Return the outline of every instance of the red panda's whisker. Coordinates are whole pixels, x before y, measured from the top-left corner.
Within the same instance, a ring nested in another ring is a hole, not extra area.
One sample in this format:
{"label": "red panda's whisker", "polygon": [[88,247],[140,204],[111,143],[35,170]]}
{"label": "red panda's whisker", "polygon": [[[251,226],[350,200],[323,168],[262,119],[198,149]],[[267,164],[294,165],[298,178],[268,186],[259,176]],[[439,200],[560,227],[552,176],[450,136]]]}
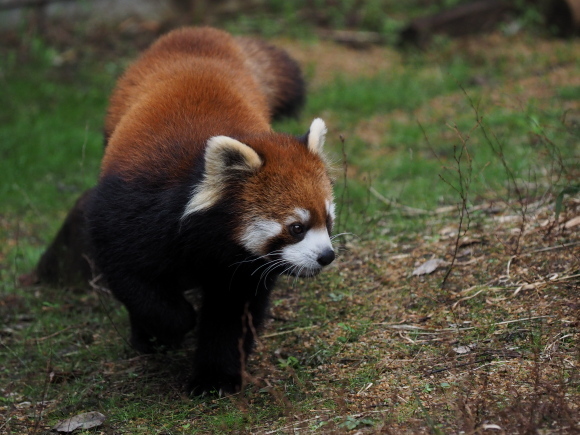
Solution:
{"label": "red panda's whisker", "polygon": [[294,278],[293,287],[296,287],[298,279],[301,275],[303,271],[305,268],[305,266],[301,266],[296,273]]}
{"label": "red panda's whisker", "polygon": [[348,232],[344,232],[342,233],[341,233],[334,235],[330,237],[331,241],[332,241],[336,238],[342,236],[351,235],[357,237],[359,237],[356,234]]}
{"label": "red panda's whisker", "polygon": [[[257,294],[259,286],[259,284],[262,280],[263,277],[264,283],[267,289],[266,279],[271,272],[280,264],[286,263],[286,261],[282,260],[276,260],[266,264],[270,264],[270,266],[264,271],[262,273],[259,280],[258,279],[258,284],[256,287],[256,294]],[[283,274],[287,269],[286,269],[280,274]]]}
{"label": "red panda's whisker", "polygon": [[265,279],[266,276],[278,266],[286,263],[286,261],[284,260],[278,259],[280,260],[275,260],[269,263],[269,267],[265,269],[262,273],[260,277],[260,280]]}
{"label": "red panda's whisker", "polygon": [[238,262],[232,263],[229,267],[242,264],[245,263],[251,263],[267,257],[273,255],[277,254],[282,253],[282,250],[276,250],[274,251],[273,251],[258,257],[240,261]]}
{"label": "red panda's whisker", "polygon": [[[256,258],[252,259],[245,260],[234,263],[233,263],[228,267],[231,267],[235,265],[237,265],[236,269],[232,275],[232,277],[230,281],[230,288],[234,277],[238,270],[240,266],[244,263],[251,263],[256,261],[267,257],[276,253],[280,253],[283,251],[279,250],[276,250],[269,253]],[[251,275],[252,275],[260,268],[269,264],[271,262],[266,262],[265,264],[257,268]]]}
{"label": "red panda's whisker", "polygon": [[285,260],[281,259],[275,259],[270,261],[269,261],[256,268],[251,274],[252,275],[253,275],[259,270],[264,267],[266,267],[266,271],[273,263],[280,264],[285,262]]}
{"label": "red panda's whisker", "polygon": [[293,278],[291,284],[294,289],[296,287],[296,283],[300,272],[300,268],[297,266],[295,266],[292,270],[292,276]]}
{"label": "red panda's whisker", "polygon": [[286,261],[282,259],[276,259],[271,261],[270,261],[260,266],[253,271],[251,275],[254,275],[259,270],[264,267],[266,268],[262,271],[262,273],[261,277],[262,277],[264,273],[277,266],[285,263]]}
{"label": "red panda's whisker", "polygon": [[[288,267],[281,272],[281,275],[284,274],[289,271],[293,271],[291,270],[295,268],[298,266],[291,264]],[[287,283],[290,279],[290,274],[293,272],[289,272],[291,273],[287,275]]]}

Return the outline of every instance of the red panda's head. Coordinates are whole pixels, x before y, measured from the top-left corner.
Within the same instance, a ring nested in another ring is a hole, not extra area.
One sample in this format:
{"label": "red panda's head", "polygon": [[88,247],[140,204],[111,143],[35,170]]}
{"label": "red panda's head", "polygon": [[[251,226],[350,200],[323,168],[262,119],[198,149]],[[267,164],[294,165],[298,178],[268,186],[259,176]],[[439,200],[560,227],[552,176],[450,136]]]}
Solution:
{"label": "red panda's head", "polygon": [[[322,151],[327,127],[321,119],[314,119],[305,138],[273,133],[250,137],[241,141],[225,136],[212,137],[208,142],[205,153],[205,169],[203,181],[196,187],[184,213],[184,217],[209,209],[222,200],[225,195],[234,195],[236,207],[231,213],[237,217],[233,238],[250,253],[272,262],[272,266],[285,273],[301,276],[313,276],[334,260],[335,255],[330,236],[335,217],[332,184]],[[231,186],[236,186],[233,194]]]}

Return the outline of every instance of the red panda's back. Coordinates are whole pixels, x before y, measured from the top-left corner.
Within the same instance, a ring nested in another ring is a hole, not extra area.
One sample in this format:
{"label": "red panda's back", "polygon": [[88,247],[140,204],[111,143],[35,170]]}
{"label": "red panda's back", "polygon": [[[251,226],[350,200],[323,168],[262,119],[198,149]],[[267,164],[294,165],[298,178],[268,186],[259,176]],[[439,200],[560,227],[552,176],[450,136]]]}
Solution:
{"label": "red panda's back", "polygon": [[199,157],[208,138],[218,135],[234,136],[260,133],[270,131],[268,102],[245,64],[242,52],[231,36],[216,29],[200,28],[177,30],[160,39],[121,78],[111,100],[105,127],[108,143],[102,165],[102,176],[112,173],[127,178],[138,177],[146,167],[148,177],[161,177],[167,182],[177,181],[186,175],[192,160]]}

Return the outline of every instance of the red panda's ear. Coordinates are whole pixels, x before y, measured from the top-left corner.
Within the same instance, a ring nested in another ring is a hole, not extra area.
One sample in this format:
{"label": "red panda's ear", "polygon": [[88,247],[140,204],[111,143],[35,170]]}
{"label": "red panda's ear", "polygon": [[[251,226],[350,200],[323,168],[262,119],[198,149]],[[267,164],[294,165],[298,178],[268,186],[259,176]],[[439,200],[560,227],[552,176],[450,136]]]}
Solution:
{"label": "red panda's ear", "polygon": [[316,117],[313,121],[310,127],[309,131],[307,135],[307,143],[308,149],[312,152],[316,154],[321,154],[325,142],[325,138],[327,131],[326,125],[322,119]]}
{"label": "red panda's ear", "polygon": [[205,175],[220,176],[233,171],[242,171],[253,172],[262,166],[262,160],[252,148],[232,138],[225,136],[218,136],[208,139],[205,155]]}
{"label": "red panda's ear", "polygon": [[195,188],[192,196],[186,206],[183,216],[208,209],[215,205],[223,196],[225,186],[245,174],[257,171],[264,164],[258,154],[250,147],[232,138],[225,136],[216,136],[208,140],[205,152],[205,163],[204,178]]}

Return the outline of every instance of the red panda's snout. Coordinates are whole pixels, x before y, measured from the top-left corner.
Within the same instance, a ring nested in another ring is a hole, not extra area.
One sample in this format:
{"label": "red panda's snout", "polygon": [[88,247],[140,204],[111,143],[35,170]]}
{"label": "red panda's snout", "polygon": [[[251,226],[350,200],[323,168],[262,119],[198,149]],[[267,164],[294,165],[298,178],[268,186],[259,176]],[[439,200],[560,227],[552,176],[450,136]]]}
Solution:
{"label": "red panda's snout", "polygon": [[[328,228],[319,228],[301,229],[298,235],[287,235],[293,231],[274,221],[263,221],[259,220],[248,227],[242,241],[244,247],[257,256],[266,260],[283,274],[305,277],[315,276],[326,266],[332,263],[335,258],[335,252]],[[303,226],[296,223],[288,225],[289,228],[298,228]]]}
{"label": "red panda's snout", "polygon": [[321,271],[323,267],[328,265],[335,259],[335,254],[327,228],[319,228],[309,230],[300,242],[286,246],[281,251],[280,258],[285,261],[288,266],[285,272],[292,275],[304,277],[314,276]]}
{"label": "red panda's snout", "polygon": [[[257,256],[265,259],[281,273],[303,277],[309,277],[314,276],[335,260],[335,252],[330,234],[334,219],[334,205],[331,199],[326,199],[323,213],[318,213],[319,217],[315,218],[316,214],[304,208],[297,207],[280,222],[272,219],[255,218],[246,228],[241,238],[241,242],[248,251]],[[323,222],[320,217],[324,218]]]}
{"label": "red panda's snout", "polygon": [[285,263],[287,267],[286,273],[297,276],[307,277],[316,275],[325,266],[329,265],[334,259],[335,255],[330,236],[330,232],[334,219],[334,206],[331,200],[325,200],[324,225],[313,226],[312,223],[314,219],[313,214],[308,210],[300,208],[296,208],[291,216],[288,217],[286,222],[290,222],[287,226],[289,232],[294,240],[281,248],[280,257]]}

